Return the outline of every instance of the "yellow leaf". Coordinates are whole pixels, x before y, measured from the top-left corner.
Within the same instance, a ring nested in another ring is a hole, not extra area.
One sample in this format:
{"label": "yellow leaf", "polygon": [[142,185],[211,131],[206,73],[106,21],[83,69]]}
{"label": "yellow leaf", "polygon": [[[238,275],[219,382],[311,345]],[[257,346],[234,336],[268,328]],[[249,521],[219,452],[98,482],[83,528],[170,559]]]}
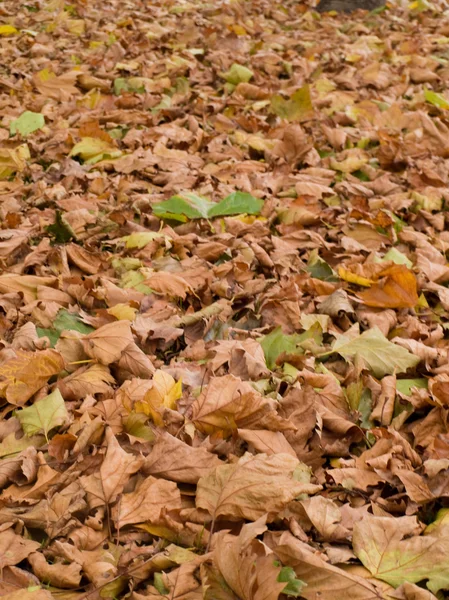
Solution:
{"label": "yellow leaf", "polygon": [[119,320],[126,320],[133,321],[135,317],[137,310],[136,308],[132,307],[127,304],[120,303],[106,310],[109,314],[115,317]]}
{"label": "yellow leaf", "polygon": [[351,272],[343,267],[338,267],[338,274],[340,278],[347,282],[366,287],[369,287],[375,282],[372,280],[364,277]]}
{"label": "yellow leaf", "polygon": [[6,36],[13,35],[18,33],[18,31],[15,27],[11,25],[6,24],[4,25],[0,25],[0,36]]}
{"label": "yellow leaf", "polygon": [[4,148],[0,149],[0,179],[7,179],[16,172],[22,172],[26,166],[26,162],[30,157],[30,152],[26,143],[13,149],[8,149]]}
{"label": "yellow leaf", "polygon": [[176,402],[182,395],[182,380],[176,382],[174,378],[163,370],[157,370],[153,377],[153,387],[147,391],[142,401],[135,402],[135,410],[142,412],[151,417],[154,423],[159,426],[163,426],[163,420],[159,408],[168,408],[172,410],[176,409]]}
{"label": "yellow leaf", "polygon": [[40,352],[30,352],[19,350],[14,358],[9,359],[0,366],[0,396],[6,398],[9,403],[17,405],[22,405],[38,391],[42,388],[51,377],[60,373],[64,367],[64,361],[61,355],[55,350],[48,349]]}

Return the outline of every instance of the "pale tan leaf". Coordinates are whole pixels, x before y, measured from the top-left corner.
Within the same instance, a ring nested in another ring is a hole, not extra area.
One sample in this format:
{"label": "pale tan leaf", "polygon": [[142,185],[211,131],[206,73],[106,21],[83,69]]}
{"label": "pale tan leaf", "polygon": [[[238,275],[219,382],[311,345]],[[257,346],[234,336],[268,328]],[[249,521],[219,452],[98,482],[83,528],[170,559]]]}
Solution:
{"label": "pale tan leaf", "polygon": [[135,490],[128,494],[124,494],[117,505],[113,510],[112,514],[117,526],[115,527],[120,528],[126,525],[146,522],[157,523],[160,519],[162,511],[181,510],[181,498],[180,493],[175,483],[149,476],[138,484]]}
{"label": "pale tan leaf", "polygon": [[269,456],[262,454],[254,456],[247,453],[235,463],[217,467],[208,475],[201,478],[197,487],[196,506],[207,511],[215,518],[221,517],[242,518],[250,520],[255,520],[267,513],[270,521],[292,500],[301,494],[313,494],[320,490],[320,486],[295,480],[294,476],[295,470],[301,467],[301,462],[287,454],[280,454]]}
{"label": "pale tan leaf", "polygon": [[217,456],[202,448],[189,446],[180,440],[166,432],[162,432],[158,437],[150,453],[145,459],[142,468],[143,473],[165,478],[178,482],[196,484],[200,478],[222,463]]}
{"label": "pale tan leaf", "polygon": [[85,352],[90,357],[97,360],[104,365],[108,365],[119,360],[125,349],[133,340],[129,321],[122,320],[107,324],[101,327],[95,331],[85,336],[82,341]]}

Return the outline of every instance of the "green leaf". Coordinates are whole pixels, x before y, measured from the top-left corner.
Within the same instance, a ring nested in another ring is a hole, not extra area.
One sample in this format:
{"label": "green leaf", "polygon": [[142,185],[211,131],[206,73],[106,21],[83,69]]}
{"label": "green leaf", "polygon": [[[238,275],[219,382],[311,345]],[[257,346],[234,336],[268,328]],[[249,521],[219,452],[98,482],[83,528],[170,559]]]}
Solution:
{"label": "green leaf", "polygon": [[297,343],[299,343],[300,334],[286,335],[284,334],[281,327],[278,327],[271,332],[259,340],[261,346],[264,352],[266,362],[269,369],[272,370],[276,368],[276,360],[282,353],[291,354],[304,354],[303,350],[297,348]]}
{"label": "green leaf", "polygon": [[294,597],[301,597],[301,591],[306,585],[304,582],[296,578],[296,574],[292,567],[285,566],[282,567],[277,579],[278,582],[285,582],[286,584],[285,588],[282,590],[282,594]]}
{"label": "green leaf", "polygon": [[174,196],[163,202],[153,205],[153,213],[157,216],[162,216],[162,214],[180,215],[184,215],[191,219],[204,218],[208,218],[208,212],[214,205],[212,202],[192,192],[186,192]]}
{"label": "green leaf", "polygon": [[367,515],[361,520],[354,524],[353,535],[353,545],[355,554],[374,577],[386,582],[395,588],[406,582],[415,583],[427,580],[427,587],[435,594],[441,589],[449,590],[449,571],[447,567],[447,558],[449,554],[449,526],[446,520],[442,519],[428,527],[423,535],[415,535],[421,529],[416,517],[407,516],[399,517],[380,517]]}
{"label": "green leaf", "polygon": [[254,197],[248,193],[237,191],[232,193],[216,204],[211,207],[208,212],[208,217],[212,217],[241,214],[259,214],[263,205],[263,201]]}
{"label": "green leaf", "polygon": [[377,327],[366,331],[356,338],[350,341],[344,336],[335,342],[332,351],[338,353],[347,360],[352,359],[356,356],[361,357],[372,372],[377,377],[382,377],[389,374],[406,372],[408,368],[415,367],[421,360],[412,354],[404,348],[389,341],[381,332]]}
{"label": "green leaf", "polygon": [[313,277],[325,281],[339,281],[335,273],[331,267],[324,260],[320,258],[316,249],[314,249],[310,254],[310,255],[306,269],[311,275]]}
{"label": "green leaf", "polygon": [[403,253],[396,249],[397,248],[392,247],[384,256],[382,260],[387,261],[392,261],[397,264],[401,264],[405,265],[409,268],[412,268],[413,264]]}
{"label": "green leaf", "polygon": [[56,210],[55,219],[55,223],[45,228],[48,233],[54,238],[57,243],[65,243],[69,241],[75,237],[75,233],[70,224],[66,220],[61,212],[61,211]]}
{"label": "green leaf", "polygon": [[48,433],[56,427],[60,426],[67,422],[69,417],[64,400],[59,390],[57,389],[46,397],[35,402],[32,406],[16,411],[16,415],[26,436],[30,437],[39,433],[43,433],[48,441]]}
{"label": "green leaf", "polygon": [[127,417],[124,423],[124,429],[126,433],[136,438],[150,442],[154,441],[155,435],[152,429],[147,424],[148,418],[147,414],[131,412]]}
{"label": "green leaf", "polygon": [[163,579],[163,574],[161,573],[155,573],[154,576],[154,586],[159,593],[163,596],[167,596],[169,592],[169,590],[165,587]]}
{"label": "green leaf", "polygon": [[304,346],[311,341],[319,345],[322,341],[322,329],[319,323],[315,323],[311,328],[301,334],[285,335],[282,331],[281,327],[276,328],[269,334],[260,339],[259,342],[264,352],[266,362],[269,369],[272,370],[276,368],[276,361],[281,354],[291,355],[292,354],[300,355],[304,354]]}
{"label": "green leaf", "polygon": [[144,231],[142,232],[135,232],[120,239],[126,243],[126,248],[131,249],[137,248],[139,249],[143,248],[148,244],[153,241],[157,239],[164,239],[166,236],[157,232]]}
{"label": "green leaf", "polygon": [[18,133],[24,137],[25,137],[37,130],[42,129],[45,125],[45,119],[43,115],[39,113],[35,113],[30,111],[25,111],[16,120],[11,121],[10,126],[10,134],[14,135]]}
{"label": "green leaf", "polygon": [[125,289],[128,288],[132,288],[144,294],[151,294],[152,290],[150,287],[143,283],[148,277],[144,275],[139,271],[135,270],[124,272],[121,278],[120,286]]}
{"label": "green leaf", "polygon": [[229,83],[233,85],[237,85],[240,83],[247,83],[254,75],[252,71],[246,67],[238,64],[235,62],[227,72],[221,73],[221,76]]}
{"label": "green leaf", "polygon": [[426,89],[424,92],[424,96],[425,100],[434,106],[443,109],[449,109],[449,101],[442,95],[438,93]]}
{"label": "green leaf", "polygon": [[416,378],[414,379],[401,379],[397,380],[396,384],[396,388],[398,392],[403,394],[407,396],[410,396],[412,392],[412,388],[424,389],[428,389],[428,380],[424,378]]}
{"label": "green leaf", "polygon": [[160,218],[169,218],[177,220],[185,221],[185,217],[190,219],[209,218],[239,214],[259,214],[263,205],[263,201],[254,197],[250,194],[238,191],[232,193],[218,203],[214,203],[209,200],[194,193],[186,192],[174,196],[163,202],[153,205],[153,213]]}
{"label": "green leaf", "polygon": [[126,78],[119,77],[121,78],[118,78],[114,79],[113,86],[113,90],[115,95],[119,95],[124,91],[128,91],[128,86]]}
{"label": "green leaf", "polygon": [[103,139],[91,137],[85,137],[72,148],[69,156],[78,156],[87,164],[93,165],[102,160],[117,158],[122,156],[122,152]]}
{"label": "green leaf", "polygon": [[95,329],[83,323],[79,316],[75,313],[71,313],[65,309],[60,309],[53,323],[53,327],[48,329],[40,328],[36,328],[39,337],[48,337],[53,347],[57,342],[62,332],[68,330],[76,331],[83,334],[89,334]]}
{"label": "green leaf", "polygon": [[280,95],[273,96],[271,100],[271,111],[278,116],[289,121],[303,121],[309,119],[313,114],[313,107],[310,92],[310,86],[307,84],[293,93],[289,100]]}

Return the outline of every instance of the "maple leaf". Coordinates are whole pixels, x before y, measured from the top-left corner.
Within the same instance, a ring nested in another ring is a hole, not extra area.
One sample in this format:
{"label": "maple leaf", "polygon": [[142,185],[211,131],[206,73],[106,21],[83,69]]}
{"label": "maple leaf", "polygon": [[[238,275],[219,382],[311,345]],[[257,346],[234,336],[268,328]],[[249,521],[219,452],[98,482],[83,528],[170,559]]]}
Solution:
{"label": "maple leaf", "polygon": [[182,395],[182,380],[176,382],[172,376],[161,370],[157,370],[153,376],[153,385],[146,393],[143,399],[135,403],[135,410],[143,413],[152,417],[153,422],[157,425],[162,426],[163,422],[161,411],[165,407],[173,410],[176,406],[176,402]]}
{"label": "maple leaf", "polygon": [[298,460],[287,454],[278,454],[271,456],[260,454],[256,456],[246,454],[236,463],[217,467],[209,474],[201,478],[198,483],[196,501],[197,507],[207,510],[215,519],[221,516],[232,518],[242,518],[255,521],[267,512],[270,519],[274,518],[289,502],[301,494],[308,493],[313,494],[320,490],[320,486],[295,480],[295,471],[301,464]]}
{"label": "maple leaf", "polygon": [[156,523],[160,520],[162,511],[179,511],[181,508],[181,495],[175,483],[149,476],[140,482],[134,491],[128,494],[123,495],[119,504],[112,512],[118,530],[125,525],[147,522]]}
{"label": "maple leaf", "polygon": [[422,535],[416,535],[419,525],[415,517],[400,517],[394,519],[390,517],[376,517],[367,515],[358,523],[354,525],[353,544],[354,550],[357,556],[376,578],[383,580],[396,587],[405,582],[414,583],[427,580],[427,587],[436,594],[440,589],[449,589],[449,575],[443,565],[448,552],[448,525],[444,519],[429,528],[429,533]]}
{"label": "maple leaf", "polygon": [[48,435],[51,430],[66,423],[69,417],[63,398],[59,390],[57,389],[46,397],[37,401],[31,406],[23,409],[16,412],[16,415],[20,422],[23,430],[26,435],[30,437],[36,434],[43,433],[48,441]]}
{"label": "maple leaf", "polygon": [[37,352],[19,351],[16,352],[16,357],[9,360],[0,366],[0,395],[5,398],[11,403],[17,405],[22,405],[50,379],[51,377],[60,373],[64,367],[64,362],[60,354],[54,350],[45,350]]}
{"label": "maple leaf", "polygon": [[274,554],[264,547],[263,543],[255,539],[257,535],[261,534],[267,529],[265,523],[267,516],[263,516],[253,523],[244,525],[241,530],[239,536],[232,536],[225,532],[218,532],[214,556],[214,560],[220,572],[227,584],[241,600],[260,600],[264,597],[268,600],[277,600],[285,587],[285,583],[278,580],[282,568],[277,565]]}
{"label": "maple leaf", "polygon": [[254,428],[262,426],[275,431],[279,430],[294,429],[294,426],[283,419],[276,413],[273,403],[261,396],[247,383],[232,375],[213,378],[205,390],[192,404],[192,420],[198,430],[210,434],[215,432],[227,437],[238,428]]}
{"label": "maple leaf", "polygon": [[83,347],[87,355],[92,358],[97,360],[103,365],[108,365],[119,360],[124,350],[133,340],[129,321],[121,320],[103,326],[91,333],[85,336],[82,340]]}

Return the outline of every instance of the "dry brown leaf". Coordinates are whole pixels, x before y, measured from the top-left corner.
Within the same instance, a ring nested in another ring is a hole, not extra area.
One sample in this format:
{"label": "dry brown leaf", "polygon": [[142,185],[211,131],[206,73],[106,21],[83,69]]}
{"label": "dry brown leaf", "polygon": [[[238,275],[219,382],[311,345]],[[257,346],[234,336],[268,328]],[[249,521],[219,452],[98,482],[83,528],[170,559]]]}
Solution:
{"label": "dry brown leaf", "polygon": [[142,523],[147,521],[155,524],[159,522],[163,512],[178,511],[181,509],[181,495],[175,483],[150,476],[138,483],[138,484],[133,492],[123,495],[117,505],[113,510],[112,515],[118,529],[126,525]]}
{"label": "dry brown leaf", "polygon": [[119,361],[125,349],[133,340],[129,321],[122,320],[107,324],[101,327],[95,331],[85,336],[82,341],[84,349],[87,355],[104,365],[108,365],[115,362]]}
{"label": "dry brown leaf", "polygon": [[249,384],[232,375],[213,378],[207,387],[198,398],[192,403],[192,420],[199,431],[210,434],[218,433],[226,437],[238,428],[257,428],[264,427],[270,430],[278,431],[294,429],[294,425],[279,416],[276,412],[274,403],[258,394]]}
{"label": "dry brown leaf", "polygon": [[275,553],[284,564],[292,567],[299,579],[307,584],[301,591],[301,595],[308,600],[316,600],[317,596],[325,600],[333,600],[337,597],[346,597],[356,600],[383,600],[383,595],[380,590],[364,578],[352,575],[343,569],[332,565],[325,561],[323,557],[313,551],[311,547],[297,540],[292,535],[282,534],[279,545],[275,549]]}
{"label": "dry brown leaf", "polygon": [[196,506],[209,512],[215,518],[224,517],[256,520],[268,512],[268,520],[272,520],[292,500],[301,494],[313,494],[320,490],[320,486],[295,480],[294,476],[295,470],[302,468],[301,463],[290,455],[286,454],[278,454],[270,456],[262,454],[254,456],[246,454],[236,463],[217,467],[208,475],[201,478],[198,483],[196,501]]}
{"label": "dry brown leaf", "polygon": [[267,529],[265,523],[267,517],[263,516],[253,523],[244,525],[238,536],[233,536],[225,532],[218,532],[214,555],[214,560],[220,572],[227,584],[241,600],[277,600],[286,583],[276,581],[282,568],[276,565],[275,555],[264,544],[255,538]]}
{"label": "dry brown leaf", "polygon": [[158,437],[149,455],[146,457],[142,467],[144,473],[159,477],[163,477],[176,482],[196,484],[200,478],[207,474],[216,467],[222,464],[218,457],[203,448],[193,447],[189,446],[180,440],[166,432],[162,432]]}
{"label": "dry brown leaf", "polygon": [[16,565],[28,557],[32,553],[36,551],[40,547],[39,543],[23,537],[14,532],[13,529],[2,530],[0,537],[0,568],[2,569],[7,566],[11,566]]}
{"label": "dry brown leaf", "polygon": [[181,276],[174,273],[160,271],[153,274],[143,282],[156,292],[162,295],[170,297],[185,299],[188,294],[193,292],[193,291],[189,283]]}

